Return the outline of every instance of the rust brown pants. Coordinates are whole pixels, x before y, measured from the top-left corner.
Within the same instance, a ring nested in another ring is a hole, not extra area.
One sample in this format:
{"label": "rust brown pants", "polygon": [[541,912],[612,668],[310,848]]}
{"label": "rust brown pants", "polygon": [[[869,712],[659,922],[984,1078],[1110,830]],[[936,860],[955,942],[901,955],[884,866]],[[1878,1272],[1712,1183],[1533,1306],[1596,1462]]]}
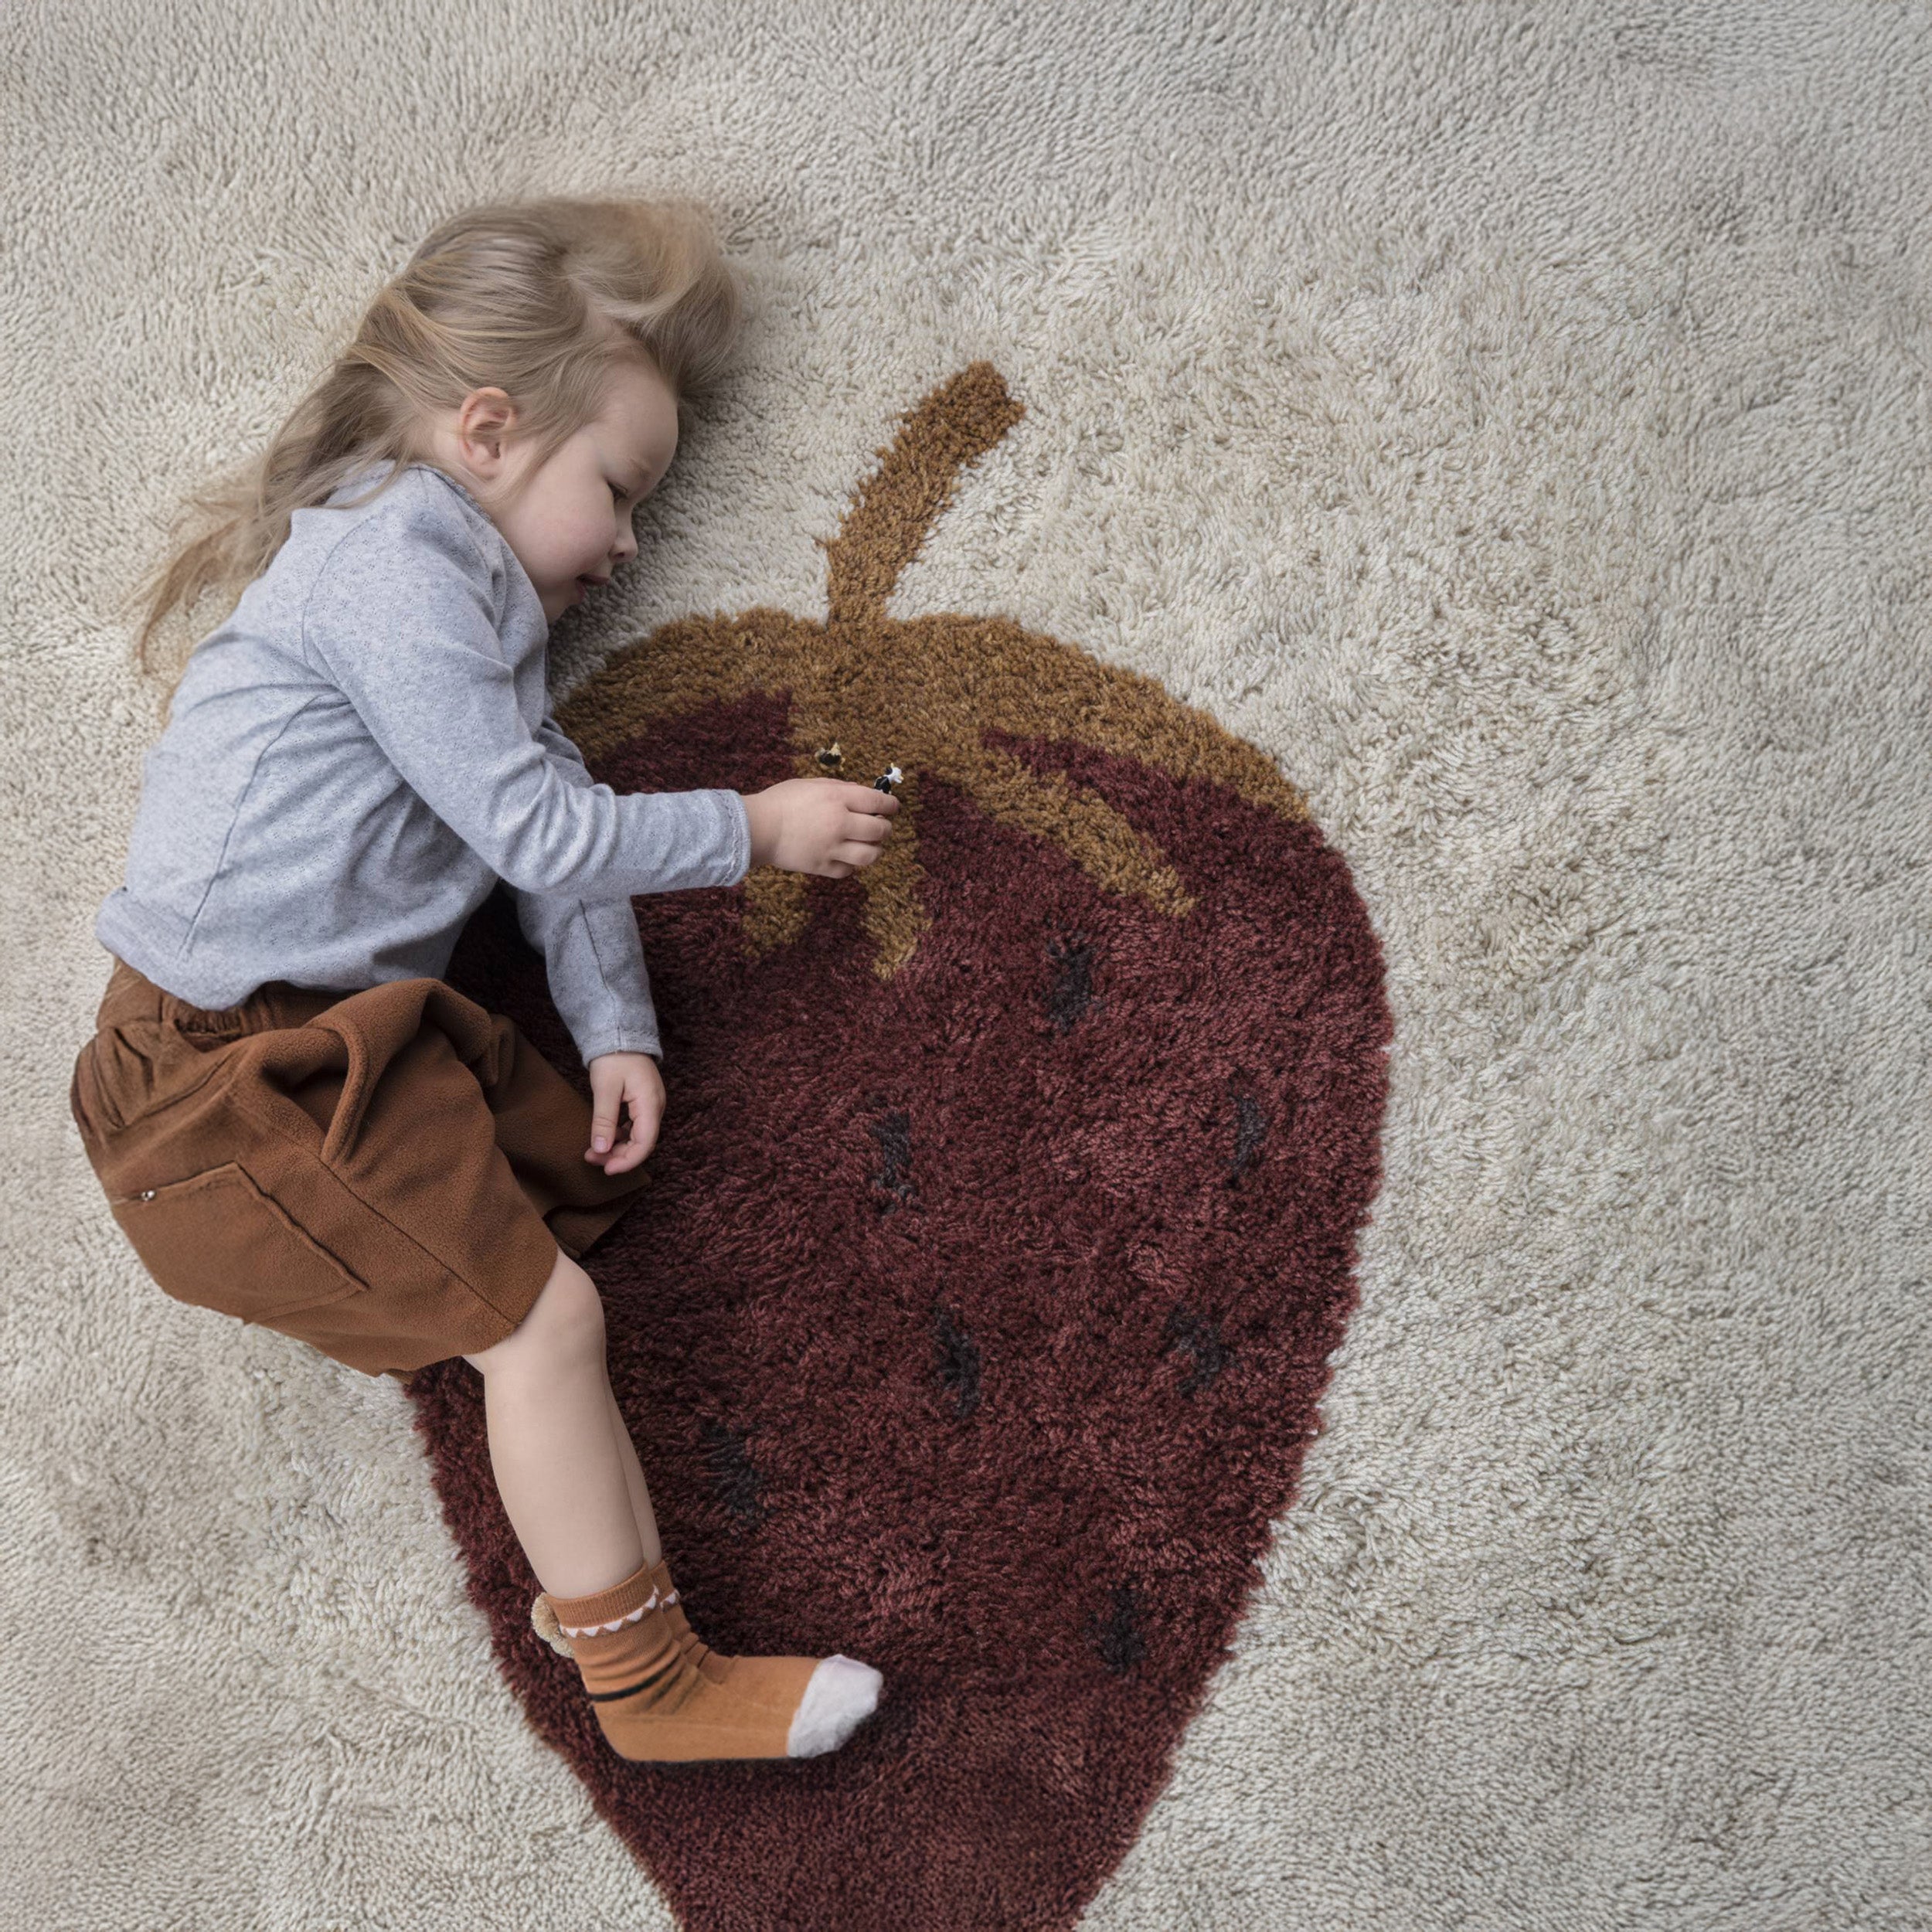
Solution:
{"label": "rust brown pants", "polygon": [[115,1217],[148,1271],[168,1296],[287,1333],[363,1373],[404,1376],[426,1363],[489,1348],[516,1329],[543,1289],[562,1250],[574,1258],[606,1230],[649,1177],[642,1166],[612,1179],[587,1160],[590,1107],[504,1015],[492,1014],[440,981],[417,978],[345,995],[274,982],[226,1011],[193,1009],[117,959],[91,1038],[77,1056],[70,1093],[73,1118]]}

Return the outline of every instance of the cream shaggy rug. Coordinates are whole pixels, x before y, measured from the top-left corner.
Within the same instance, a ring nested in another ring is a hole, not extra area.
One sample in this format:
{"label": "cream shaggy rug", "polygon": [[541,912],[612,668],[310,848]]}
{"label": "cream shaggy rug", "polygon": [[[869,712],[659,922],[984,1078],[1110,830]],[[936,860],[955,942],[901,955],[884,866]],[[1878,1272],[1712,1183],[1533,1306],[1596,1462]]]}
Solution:
{"label": "cream shaggy rug", "polygon": [[1337,1928],[1919,1928],[1932,1921],[1927,1363],[1932,577],[1932,21],[1897,5],[252,5],[69,0],[11,10],[0,30],[4,174],[4,978],[0,1924],[75,1928],[670,1927],[671,1911],[498,1675],[400,1388],[162,1298],[108,1219],[66,1110],[67,1074],[105,977],[90,920],[119,872],[155,710],[112,609],[185,488],[267,434],[423,229],[456,205],[509,191],[677,190],[710,200],[756,299],[743,377],[700,424],[646,518],[628,600],[559,628],[559,692],[668,617],[762,604],[823,614],[825,540],[900,411],[957,369],[988,357],[1026,403],[898,586],[898,611],[988,610],[1151,678],[1277,761],[1347,863],[1384,948],[1395,1028],[1383,1178],[1321,1420],[1235,1644],[1135,1841],[1080,1921],[1107,1932]]}

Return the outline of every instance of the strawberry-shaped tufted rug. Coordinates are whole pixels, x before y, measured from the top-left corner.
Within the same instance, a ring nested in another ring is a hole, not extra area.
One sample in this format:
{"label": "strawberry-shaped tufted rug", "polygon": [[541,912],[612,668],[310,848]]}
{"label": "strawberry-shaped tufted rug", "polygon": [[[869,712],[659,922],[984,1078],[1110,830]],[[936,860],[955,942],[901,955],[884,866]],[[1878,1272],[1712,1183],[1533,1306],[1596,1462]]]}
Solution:
{"label": "strawberry-shaped tufted rug", "polygon": [[[573,1668],[531,1629],[532,1577],[490,1478],[481,1379],[459,1359],[420,1372],[411,1387],[440,1495],[509,1684],[692,1932],[974,1932],[1070,1927],[1131,1842],[1236,1631],[1273,1522],[1287,1508],[1352,1304],[1356,1239],[1376,1191],[1390,1022],[1378,940],[1343,862],[1272,761],[1158,685],[994,614],[888,617],[890,590],[971,463],[1022,416],[996,371],[976,362],[913,408],[829,546],[827,622],[766,609],[668,624],[610,662],[563,713],[595,776],[621,789],[756,788],[815,771],[869,781],[896,763],[904,803],[879,861],[845,881],[758,870],[737,886],[636,902],[664,1041],[667,1111],[641,1197],[585,1261],[606,1301],[611,1379],[639,1447],[672,1568],[697,1631],[725,1651],[846,1652],[883,1672],[879,1710],[837,1753],[801,1763],[631,1765],[604,1745]],[[516,1019],[560,1066],[582,1075],[507,907],[494,901],[467,933],[450,974],[461,990]]]}

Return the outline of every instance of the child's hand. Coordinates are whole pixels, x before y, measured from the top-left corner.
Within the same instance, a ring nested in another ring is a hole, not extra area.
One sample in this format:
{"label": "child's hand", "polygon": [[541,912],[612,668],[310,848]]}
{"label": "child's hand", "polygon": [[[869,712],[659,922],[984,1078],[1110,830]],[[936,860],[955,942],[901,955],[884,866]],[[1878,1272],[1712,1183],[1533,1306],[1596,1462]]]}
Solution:
{"label": "child's hand", "polygon": [[[588,1063],[594,1113],[591,1145],[583,1157],[611,1176],[628,1172],[641,1164],[655,1145],[665,1103],[665,1092],[657,1063],[648,1053],[619,1051],[597,1056]],[[628,1138],[618,1140],[620,1104],[628,1106],[630,1122]]]}
{"label": "child's hand", "polygon": [[898,797],[853,781],[817,776],[787,780],[744,798],[751,835],[750,864],[842,879],[876,860],[902,801]]}

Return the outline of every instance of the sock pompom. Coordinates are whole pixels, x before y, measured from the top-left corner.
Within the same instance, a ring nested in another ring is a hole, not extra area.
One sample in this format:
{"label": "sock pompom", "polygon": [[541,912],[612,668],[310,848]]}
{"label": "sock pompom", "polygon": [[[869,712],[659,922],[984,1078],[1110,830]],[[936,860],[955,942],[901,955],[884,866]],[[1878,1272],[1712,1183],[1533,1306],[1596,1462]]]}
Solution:
{"label": "sock pompom", "polygon": [[570,1640],[563,1633],[548,1595],[539,1593],[532,1602],[530,1620],[534,1630],[557,1653],[567,1658],[575,1655]]}

